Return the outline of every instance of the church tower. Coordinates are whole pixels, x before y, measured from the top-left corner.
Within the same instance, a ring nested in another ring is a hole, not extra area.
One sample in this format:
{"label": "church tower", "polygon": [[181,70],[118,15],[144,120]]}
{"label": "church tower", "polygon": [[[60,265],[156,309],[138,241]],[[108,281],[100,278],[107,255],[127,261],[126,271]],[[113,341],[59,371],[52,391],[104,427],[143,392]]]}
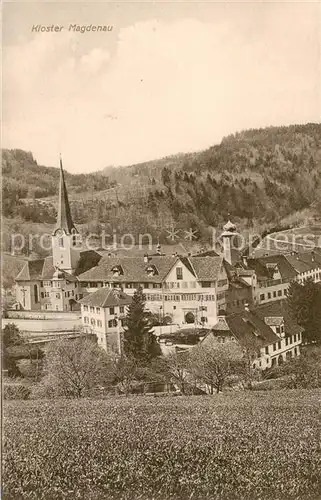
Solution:
{"label": "church tower", "polygon": [[230,264],[232,264],[232,245],[231,243],[236,234],[236,227],[230,220],[224,225],[223,230],[223,232],[221,236],[223,241],[223,255],[225,260]]}
{"label": "church tower", "polygon": [[61,156],[60,159],[60,182],[59,189],[58,212],[57,220],[55,229],[52,235],[52,245],[53,265],[55,267],[68,272],[72,274],[75,270],[79,259],[80,253],[79,249],[77,250],[78,237],[79,233],[75,227],[72,219],[64,175]]}

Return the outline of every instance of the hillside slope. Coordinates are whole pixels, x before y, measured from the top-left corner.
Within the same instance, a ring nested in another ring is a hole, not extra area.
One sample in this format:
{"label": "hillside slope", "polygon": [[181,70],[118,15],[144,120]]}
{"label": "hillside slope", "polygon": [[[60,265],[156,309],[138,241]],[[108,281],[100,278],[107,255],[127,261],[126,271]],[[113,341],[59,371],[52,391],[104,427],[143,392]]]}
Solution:
{"label": "hillside slope", "polygon": [[[301,212],[321,216],[321,124],[307,124],[244,131],[224,138],[220,144],[205,151],[189,154],[180,154],[158,160],[125,167],[108,167],[103,172],[84,175],[66,175],[75,223],[87,225],[89,230],[101,231],[102,227],[115,231],[119,234],[130,233],[135,237],[140,233],[148,232],[162,241],[168,241],[168,231],[172,226],[183,229],[193,228],[201,240],[207,235],[209,226],[220,227],[229,214],[240,226],[262,231],[268,227],[280,225],[284,219],[299,217]],[[56,214],[56,198],[59,169],[38,166],[30,153],[14,150],[4,152],[4,212],[7,217],[21,217],[32,222],[53,222]]]}

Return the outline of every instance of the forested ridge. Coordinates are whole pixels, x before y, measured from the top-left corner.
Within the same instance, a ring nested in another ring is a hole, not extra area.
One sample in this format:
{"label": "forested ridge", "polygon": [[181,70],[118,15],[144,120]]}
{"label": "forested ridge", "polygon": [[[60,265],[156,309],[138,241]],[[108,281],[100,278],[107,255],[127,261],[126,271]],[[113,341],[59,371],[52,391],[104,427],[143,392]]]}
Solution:
{"label": "forested ridge", "polygon": [[[314,215],[321,215],[321,124],[308,124],[248,130],[225,137],[220,144],[201,152],[182,154],[126,167],[108,167],[102,172],[73,175],[65,173],[75,223],[94,226],[97,230],[104,225],[114,228],[119,232],[136,234],[146,232],[165,238],[165,229],[173,226],[184,229],[191,228],[196,229],[200,237],[205,234],[209,226],[220,227],[229,214],[242,227],[258,227],[265,228],[278,225],[289,215],[311,208]],[[3,212],[5,217],[24,221],[53,223],[56,215],[59,169],[38,165],[31,153],[18,150],[3,150]]]}

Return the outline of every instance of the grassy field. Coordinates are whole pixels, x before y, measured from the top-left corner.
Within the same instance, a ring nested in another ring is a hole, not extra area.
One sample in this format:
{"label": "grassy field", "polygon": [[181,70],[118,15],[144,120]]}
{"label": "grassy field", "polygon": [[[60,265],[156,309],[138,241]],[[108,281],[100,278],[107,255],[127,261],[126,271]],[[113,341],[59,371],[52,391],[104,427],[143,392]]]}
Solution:
{"label": "grassy field", "polygon": [[153,500],[183,499],[258,500],[315,500],[321,497],[320,403],[321,390],[284,392],[223,394],[214,397],[136,398],[112,398],[103,400],[7,402],[4,406],[4,442],[3,499],[73,499],[100,500],[104,499]]}

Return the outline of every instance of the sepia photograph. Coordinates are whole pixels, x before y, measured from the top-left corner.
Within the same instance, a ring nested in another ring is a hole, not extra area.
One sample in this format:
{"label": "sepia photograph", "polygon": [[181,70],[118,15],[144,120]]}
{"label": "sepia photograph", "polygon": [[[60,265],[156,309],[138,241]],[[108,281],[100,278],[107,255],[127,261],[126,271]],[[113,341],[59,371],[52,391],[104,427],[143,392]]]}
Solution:
{"label": "sepia photograph", "polygon": [[2,2],[1,245],[1,390],[2,397],[1,500],[321,500],[321,1],[113,1],[11,1]]}

